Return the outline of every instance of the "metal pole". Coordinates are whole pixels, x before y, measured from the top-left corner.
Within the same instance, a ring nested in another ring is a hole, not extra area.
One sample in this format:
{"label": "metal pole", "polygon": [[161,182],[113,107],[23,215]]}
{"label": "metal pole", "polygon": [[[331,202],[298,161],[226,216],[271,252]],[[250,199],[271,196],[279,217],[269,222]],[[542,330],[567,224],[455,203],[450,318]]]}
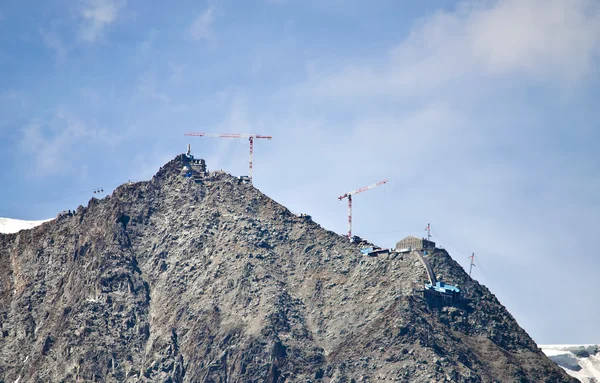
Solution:
{"label": "metal pole", "polygon": [[471,260],[469,273],[469,277],[471,277],[472,267],[473,269],[474,263],[474,252],[471,257],[469,257]]}
{"label": "metal pole", "polygon": [[351,241],[352,236],[351,232],[352,226],[352,194],[348,195],[348,237]]}
{"label": "metal pole", "polygon": [[431,247],[430,246],[430,240],[431,236],[430,232],[431,228],[430,229],[430,225],[428,222],[428,225],[426,229],[428,233],[427,239],[428,243],[427,244],[427,248]]}
{"label": "metal pole", "polygon": [[249,178],[251,184],[252,182],[252,178],[253,158],[253,137],[249,137]]}

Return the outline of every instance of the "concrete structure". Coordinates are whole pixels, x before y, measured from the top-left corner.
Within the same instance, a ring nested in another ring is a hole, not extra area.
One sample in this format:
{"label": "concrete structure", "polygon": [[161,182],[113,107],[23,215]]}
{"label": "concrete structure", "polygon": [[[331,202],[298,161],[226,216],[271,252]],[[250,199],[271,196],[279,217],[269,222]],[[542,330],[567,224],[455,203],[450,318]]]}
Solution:
{"label": "concrete structure", "polygon": [[180,156],[182,162],[182,166],[181,175],[192,180],[197,183],[202,182],[202,179],[208,175],[208,170],[204,159],[196,159],[191,153],[191,149],[188,143],[187,152]]}
{"label": "concrete structure", "polygon": [[190,163],[192,170],[198,173],[202,174],[206,174],[207,172],[206,164],[204,159],[192,159],[191,158]]}
{"label": "concrete structure", "polygon": [[435,248],[435,242],[426,240],[425,238],[420,238],[409,236],[396,243],[396,249],[401,249],[410,248],[414,250],[421,250],[431,248]]}

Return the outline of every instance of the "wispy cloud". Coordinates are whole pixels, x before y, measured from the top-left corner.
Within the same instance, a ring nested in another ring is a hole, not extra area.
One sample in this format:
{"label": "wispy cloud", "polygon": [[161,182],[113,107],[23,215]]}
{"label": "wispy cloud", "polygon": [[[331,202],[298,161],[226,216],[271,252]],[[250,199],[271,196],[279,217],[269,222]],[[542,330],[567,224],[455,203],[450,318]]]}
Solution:
{"label": "wispy cloud", "polygon": [[3,103],[9,103],[14,104],[10,106],[18,105],[20,108],[24,109],[27,102],[25,94],[21,92],[17,91],[9,91],[7,92],[0,93],[0,101]]}
{"label": "wispy cloud", "polygon": [[94,42],[101,38],[103,35],[105,28],[111,24],[117,19],[118,13],[123,4],[114,0],[86,0],[80,10],[80,16],[82,19],[82,24],[79,35],[79,38],[84,41],[90,42]]}
{"label": "wispy cloud", "polygon": [[74,167],[70,153],[79,152],[77,146],[85,145],[94,142],[100,142],[110,145],[116,145],[120,139],[118,134],[110,133],[104,129],[92,128],[80,119],[62,110],[57,110],[53,118],[47,121],[34,120],[23,128],[19,146],[22,153],[31,160],[29,165],[34,174],[44,176],[67,172]]}
{"label": "wispy cloud", "polygon": [[208,38],[211,34],[211,29],[214,19],[214,15],[215,7],[211,5],[197,16],[188,29],[188,33],[191,38],[196,41]]}
{"label": "wispy cloud", "polygon": [[93,89],[85,88],[79,88],[79,93],[81,97],[81,99],[87,102],[91,105],[97,106],[98,105],[100,101],[100,97],[97,92],[96,93]]}
{"label": "wispy cloud", "polygon": [[580,80],[590,71],[594,58],[600,54],[600,3],[593,0],[573,0],[569,1],[557,0],[505,0],[490,8],[476,9],[467,14],[460,20],[465,39],[463,43],[469,52],[472,60],[489,73],[497,74],[508,73],[523,73],[533,76],[572,81]]}
{"label": "wispy cloud", "polygon": [[156,71],[150,70],[139,76],[138,80],[133,98],[137,100],[138,99],[150,99],[157,100],[163,102],[170,102],[170,96],[160,90],[159,89],[159,78]]}
{"label": "wispy cloud", "polygon": [[498,78],[509,75],[526,76],[531,81],[542,81],[569,87],[583,80],[595,70],[594,60],[600,56],[600,3],[590,0],[575,0],[567,2],[560,0],[503,0],[495,2],[464,2],[458,10],[453,12],[442,11],[422,20],[411,32],[409,37],[396,47],[384,59],[358,61],[344,67],[332,69],[331,63],[313,64],[309,73],[308,92],[326,98],[338,98],[345,99],[362,95],[364,99],[379,96],[413,97],[438,92],[441,86],[469,86],[474,83],[465,83],[464,79]]}
{"label": "wispy cloud", "polygon": [[57,65],[61,64],[65,61],[67,57],[68,49],[63,42],[60,37],[56,32],[50,31],[44,29],[40,29],[40,33],[43,42],[46,47],[54,52],[54,58]]}
{"label": "wispy cloud", "polygon": [[173,84],[181,84],[185,77],[185,69],[184,65],[178,63],[170,62],[169,65],[169,70],[168,81]]}
{"label": "wispy cloud", "polygon": [[159,32],[155,29],[151,29],[148,33],[147,31],[146,37],[139,45],[138,49],[139,49],[140,54],[145,55],[151,53],[157,38],[159,36]]}

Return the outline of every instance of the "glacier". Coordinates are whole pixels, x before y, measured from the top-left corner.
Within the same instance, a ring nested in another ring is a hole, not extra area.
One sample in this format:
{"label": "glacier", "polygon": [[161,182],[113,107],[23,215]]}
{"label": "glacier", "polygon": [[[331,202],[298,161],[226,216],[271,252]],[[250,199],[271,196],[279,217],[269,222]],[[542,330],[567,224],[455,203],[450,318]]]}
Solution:
{"label": "glacier", "polygon": [[0,218],[0,233],[7,234],[16,233],[22,230],[30,229],[40,225],[46,222],[52,219],[39,220],[35,220],[31,221],[15,219],[7,218]]}
{"label": "glacier", "polygon": [[566,371],[570,375],[578,379],[583,383],[600,383],[600,345],[596,344],[586,344],[584,345],[541,345],[539,346],[546,355]]}

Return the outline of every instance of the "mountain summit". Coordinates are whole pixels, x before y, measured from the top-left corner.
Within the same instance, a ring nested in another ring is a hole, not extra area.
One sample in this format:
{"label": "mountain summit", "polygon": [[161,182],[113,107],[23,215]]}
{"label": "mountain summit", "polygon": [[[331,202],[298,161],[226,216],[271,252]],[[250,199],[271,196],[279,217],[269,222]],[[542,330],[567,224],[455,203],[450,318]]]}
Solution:
{"label": "mountain summit", "polygon": [[325,229],[306,216],[296,216],[243,180],[221,172],[192,172],[184,154],[164,165],[150,181],[124,184],[103,200],[91,199],[88,205],[30,230],[0,236],[0,382],[38,382],[83,381],[106,382],[492,382],[570,382],[574,380],[547,358],[490,291],[471,279],[446,251],[437,248],[426,257],[438,279],[459,287],[464,294],[460,304],[432,304],[421,292],[428,281],[426,270],[415,251],[363,253],[356,243]]}

